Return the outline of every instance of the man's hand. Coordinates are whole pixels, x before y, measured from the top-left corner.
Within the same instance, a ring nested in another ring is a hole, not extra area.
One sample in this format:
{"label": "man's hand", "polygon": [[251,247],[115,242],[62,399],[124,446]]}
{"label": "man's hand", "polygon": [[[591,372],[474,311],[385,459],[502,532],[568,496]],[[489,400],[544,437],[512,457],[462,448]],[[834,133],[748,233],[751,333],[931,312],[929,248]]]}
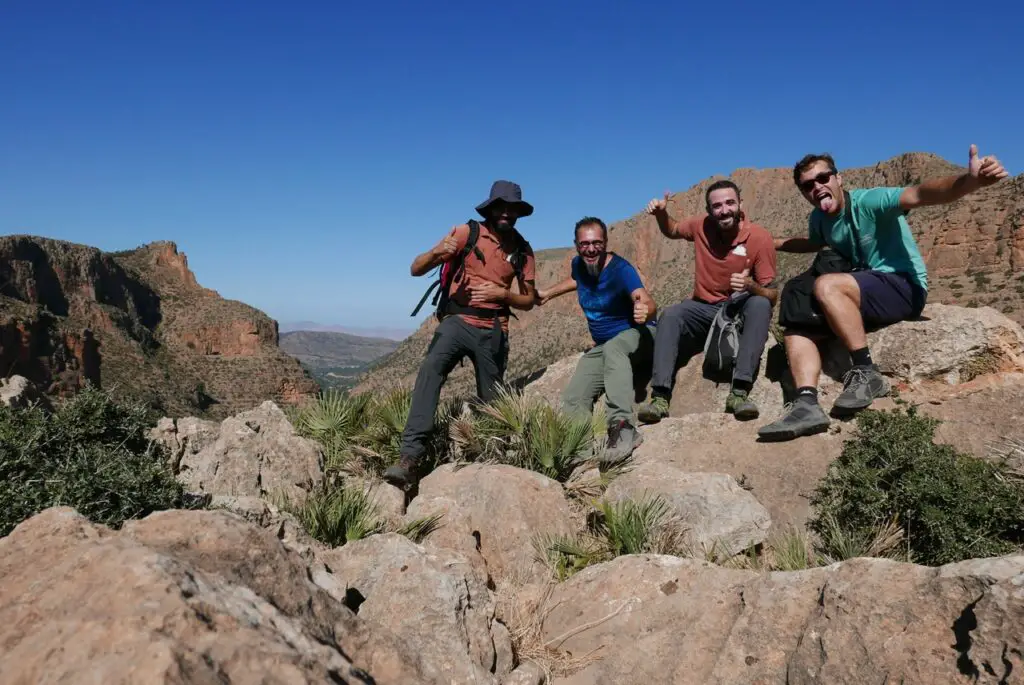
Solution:
{"label": "man's hand", "polygon": [[498,303],[503,302],[506,298],[509,290],[491,282],[483,282],[485,283],[470,286],[466,289],[470,295],[470,306],[478,306],[485,303]]}
{"label": "man's hand", "polygon": [[750,270],[749,265],[740,273],[733,273],[730,277],[730,286],[733,292],[740,292],[748,290],[754,283],[750,276]]}
{"label": "man's hand", "polygon": [[969,172],[971,177],[975,179],[979,186],[983,187],[991,185],[1008,176],[1009,174],[995,156],[978,157],[977,145],[971,144],[969,154]]}
{"label": "man's hand", "polygon": [[662,199],[652,199],[647,205],[645,209],[645,213],[653,215],[666,212],[670,193],[666,191]]}
{"label": "man's hand", "polygon": [[635,300],[633,308],[633,321],[638,324],[643,324],[647,322],[649,313],[649,309],[646,303],[640,300]]}
{"label": "man's hand", "polygon": [[458,249],[458,242],[455,237],[455,229],[433,248],[434,257],[442,261],[448,261],[455,255]]}
{"label": "man's hand", "polygon": [[547,300],[547,292],[542,290],[536,290],[534,294],[534,299],[535,305],[539,306],[544,304]]}

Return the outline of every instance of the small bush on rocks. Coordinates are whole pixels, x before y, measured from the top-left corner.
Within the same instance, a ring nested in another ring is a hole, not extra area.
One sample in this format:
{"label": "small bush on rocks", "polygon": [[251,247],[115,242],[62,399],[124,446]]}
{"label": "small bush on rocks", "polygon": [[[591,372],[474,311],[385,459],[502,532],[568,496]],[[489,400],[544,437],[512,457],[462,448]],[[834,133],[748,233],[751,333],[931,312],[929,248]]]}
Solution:
{"label": "small bush on rocks", "polygon": [[163,449],[148,440],[147,433],[154,422],[143,404],[116,401],[98,389],[89,387],[62,403],[50,414],[37,406],[14,409],[0,406],[0,536],[7,535],[18,523],[52,506],[69,506],[95,522],[118,529],[125,520],[144,516],[154,511],[185,506],[182,489],[174,478]]}
{"label": "small bush on rocks", "polygon": [[890,412],[866,411],[858,417],[857,436],[845,444],[841,455],[832,465],[811,499],[817,513],[808,526],[821,538],[821,551],[830,557],[845,558],[852,548],[868,547],[880,528],[898,526],[900,546],[915,563],[939,565],[971,558],[1002,555],[1015,551],[1024,541],[1024,488],[1011,467],[1000,461],[985,461],[933,442],[936,420],[920,415],[914,407]]}

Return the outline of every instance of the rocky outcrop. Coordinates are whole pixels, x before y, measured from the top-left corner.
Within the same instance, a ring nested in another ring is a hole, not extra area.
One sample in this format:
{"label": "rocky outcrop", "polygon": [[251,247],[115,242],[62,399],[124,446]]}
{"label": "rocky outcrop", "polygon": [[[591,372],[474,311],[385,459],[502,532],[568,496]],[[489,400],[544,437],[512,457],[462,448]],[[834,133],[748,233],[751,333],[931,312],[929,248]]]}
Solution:
{"label": "rocky outcrop", "polygon": [[191,492],[214,495],[285,497],[298,502],[323,479],[322,455],[318,443],[298,435],[282,410],[269,400],[257,408],[226,419],[219,425],[190,418],[177,421],[163,419],[151,436],[170,450],[177,477]]}
{"label": "rocky outcrop", "polygon": [[1006,683],[1021,670],[1024,624],[1018,621],[1024,572],[1024,557],[974,560],[935,569],[878,559],[858,559],[808,571],[768,574],[719,568],[702,561],[647,555],[623,557],[586,569],[553,590],[543,627],[547,644],[575,655],[595,653],[600,659],[561,683],[596,685],[629,682],[688,684],[740,683],[789,684],[890,682],[925,683]]}
{"label": "rocky outcrop", "polygon": [[48,398],[40,393],[34,384],[23,376],[13,376],[9,378],[0,378],[0,405],[12,408],[25,408],[31,406],[38,406],[46,410],[52,410],[52,405]]}
{"label": "rocky outcrop", "polygon": [[378,624],[401,639],[410,652],[433,655],[431,664],[438,669],[436,680],[448,682],[497,683],[497,678],[511,671],[511,642],[508,634],[494,619],[494,603],[491,599],[486,580],[465,557],[451,551],[438,549],[427,550],[396,534],[374,536],[325,553],[321,557],[334,575],[344,583],[346,596],[335,598],[354,608],[362,619]]}
{"label": "rocky outcrop", "polygon": [[443,514],[443,525],[425,539],[428,545],[459,551],[472,560],[481,559],[487,565],[483,572],[495,579],[511,576],[546,577],[546,571],[536,559],[532,542],[535,536],[549,534],[570,534],[575,528],[561,484],[538,473],[504,465],[470,465],[463,466],[445,465],[438,468],[420,482],[418,494],[407,508],[407,519],[413,519]]}
{"label": "rocky outcrop", "polygon": [[637,463],[612,481],[604,496],[605,501],[615,502],[626,499],[641,500],[648,496],[661,496],[670,507],[673,515],[671,525],[675,527],[682,540],[697,554],[718,559],[727,559],[765,541],[771,524],[771,519],[767,510],[751,493],[740,487],[732,476],[720,473],[689,473],[670,463],[644,460]]}
{"label": "rocky outcrop", "polygon": [[106,253],[91,247],[36,236],[0,236],[0,365],[6,372],[27,377],[49,396],[70,396],[89,383],[120,395],[138,398],[171,415],[204,414],[217,419],[255,406],[266,399],[295,403],[316,394],[317,386],[296,361],[277,348],[277,324],[260,311],[241,303],[222,299],[214,292],[199,286],[185,259],[172,242],[159,242],[126,252]]}
{"label": "rocky outcrop", "polygon": [[52,509],[24,522],[0,543],[0,635],[0,681],[14,685],[43,682],[164,683],[336,682],[377,684],[427,682],[418,663],[419,655],[407,653],[400,642],[379,630],[372,631],[350,611],[308,580],[307,567],[270,534],[224,512],[165,512],[128,525],[119,533],[89,523],[69,509]]}

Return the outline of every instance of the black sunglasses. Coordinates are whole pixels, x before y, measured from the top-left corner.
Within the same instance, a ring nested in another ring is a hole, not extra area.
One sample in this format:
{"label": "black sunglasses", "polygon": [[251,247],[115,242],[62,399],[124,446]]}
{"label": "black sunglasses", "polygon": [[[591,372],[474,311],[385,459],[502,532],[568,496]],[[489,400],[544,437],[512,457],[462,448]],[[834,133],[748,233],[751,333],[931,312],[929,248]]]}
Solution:
{"label": "black sunglasses", "polygon": [[824,185],[828,183],[833,176],[838,173],[834,169],[829,171],[820,173],[810,179],[800,182],[798,186],[802,192],[811,192],[814,188],[816,183]]}

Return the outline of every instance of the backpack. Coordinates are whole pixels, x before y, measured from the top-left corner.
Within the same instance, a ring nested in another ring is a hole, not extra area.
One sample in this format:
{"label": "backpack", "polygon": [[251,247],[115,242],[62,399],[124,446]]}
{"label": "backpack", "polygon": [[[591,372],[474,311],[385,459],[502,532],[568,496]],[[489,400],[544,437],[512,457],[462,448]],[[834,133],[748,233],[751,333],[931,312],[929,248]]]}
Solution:
{"label": "backpack", "polygon": [[[431,294],[435,293],[430,305],[435,306],[435,316],[440,320],[449,313],[463,313],[480,315],[486,319],[498,315],[511,315],[510,310],[506,307],[496,310],[484,310],[471,307],[461,307],[450,301],[450,289],[455,280],[465,271],[465,260],[470,253],[474,253],[483,262],[483,254],[477,246],[479,236],[480,224],[471,218],[467,223],[469,230],[466,245],[451,259],[438,267],[438,278],[427,289],[410,316],[415,317]],[[515,231],[517,247],[508,257],[517,278],[521,278],[526,261],[526,241]]]}
{"label": "backpack", "polygon": [[739,351],[740,337],[743,328],[742,303],[749,297],[749,293],[734,293],[719,310],[712,323],[704,345],[703,373],[704,377],[715,382],[730,382],[733,368]]}

